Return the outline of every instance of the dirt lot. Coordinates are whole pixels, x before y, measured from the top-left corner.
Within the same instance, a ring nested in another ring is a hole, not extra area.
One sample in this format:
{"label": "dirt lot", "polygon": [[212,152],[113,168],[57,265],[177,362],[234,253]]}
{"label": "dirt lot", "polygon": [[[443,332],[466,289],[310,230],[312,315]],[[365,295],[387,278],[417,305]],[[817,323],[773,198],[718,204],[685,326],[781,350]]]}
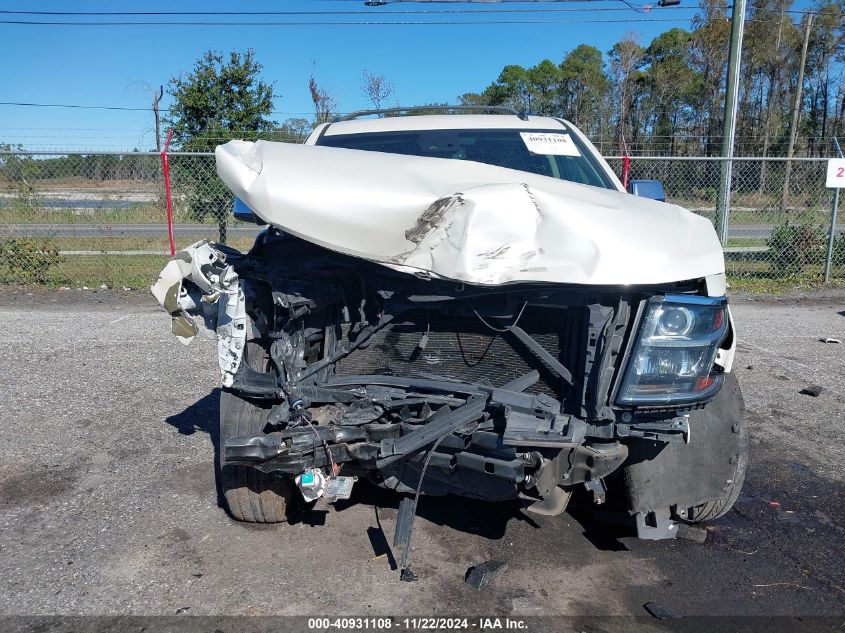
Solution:
{"label": "dirt lot", "polygon": [[[168,318],[144,295],[68,291],[29,295],[5,290],[0,295],[6,365],[0,379],[0,614],[456,614],[545,615],[644,614],[643,603],[655,600],[677,615],[845,615],[845,453],[841,439],[845,425],[845,345],[820,343],[820,337],[845,338],[845,293],[772,300],[740,298],[733,303],[741,341],[736,367],[746,397],[754,445],[747,483],[735,510],[711,526],[708,541],[638,541],[620,528],[592,525],[587,511],[578,505],[558,519],[525,515],[517,508],[430,498],[421,503],[411,559],[420,581],[401,584],[386,553],[396,517],[397,498],[360,484],[350,502],[319,506],[293,526],[259,527],[235,523],[218,507],[214,466],[219,391],[213,343],[201,339],[184,348],[168,333]],[[508,560],[511,569],[482,591],[464,585],[466,567],[492,557]],[[798,392],[809,383],[825,387],[817,399]]]}

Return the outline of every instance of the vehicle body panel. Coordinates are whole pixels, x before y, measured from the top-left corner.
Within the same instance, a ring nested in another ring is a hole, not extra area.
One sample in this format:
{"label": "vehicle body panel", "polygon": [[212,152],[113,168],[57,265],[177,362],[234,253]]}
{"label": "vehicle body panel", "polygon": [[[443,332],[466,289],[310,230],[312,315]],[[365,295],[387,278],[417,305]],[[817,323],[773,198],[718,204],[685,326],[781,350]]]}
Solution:
{"label": "vehicle body panel", "polygon": [[[724,497],[740,462],[734,437],[741,427],[718,412],[741,410],[735,379],[720,391],[733,362],[737,339],[725,296],[724,257],[711,222],[679,207],[629,195],[593,146],[569,122],[541,117],[493,116],[423,116],[344,121],[317,127],[304,145],[234,141],[216,148],[218,173],[247,210],[268,224],[248,253],[201,241],[178,253],[151,290],[172,317],[174,334],[184,343],[201,331],[217,338],[219,363],[226,394],[260,405],[258,433],[221,435],[221,466],[252,469],[294,482],[308,502],[360,478],[407,495],[453,493],[484,500],[520,499],[543,515],[562,512],[575,486],[585,486],[597,503],[604,503],[607,477],[624,469],[637,533],[644,538],[673,538],[677,515],[697,516],[693,507]],[[470,128],[571,134],[609,176],[603,188],[477,161],[320,146],[321,137],[416,130],[464,130]],[[678,473],[700,428],[722,467],[712,468],[705,482],[697,472]],[[397,531],[407,548],[416,501],[401,503]],[[662,452],[666,471],[649,467]]]}
{"label": "vehicle body panel", "polygon": [[232,141],[216,149],[218,173],[227,186],[260,218],[291,234],[334,251],[380,263],[397,269],[487,286],[518,282],[547,282],[591,285],[654,284],[723,274],[725,259],[711,222],[677,206],[655,202],[615,191],[469,161],[410,156],[336,148],[263,142]]}

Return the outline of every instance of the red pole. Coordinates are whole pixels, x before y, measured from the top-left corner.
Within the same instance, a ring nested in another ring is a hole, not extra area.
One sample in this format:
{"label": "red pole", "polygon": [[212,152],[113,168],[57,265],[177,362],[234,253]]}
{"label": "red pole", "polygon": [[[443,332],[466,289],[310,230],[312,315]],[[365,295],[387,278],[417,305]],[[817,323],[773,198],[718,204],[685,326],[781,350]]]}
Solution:
{"label": "red pole", "polygon": [[628,185],[630,166],[630,157],[628,151],[627,144],[625,141],[624,136],[622,136],[623,156],[622,177],[622,181],[623,187],[627,192]]}
{"label": "red pole", "polygon": [[624,190],[627,190],[630,167],[630,158],[626,152],[623,158],[622,182]]}
{"label": "red pole", "polygon": [[163,171],[166,202],[167,219],[168,233],[170,249],[170,255],[174,256],[176,251],[175,247],[173,231],[172,203],[169,166],[167,154],[173,133],[172,127],[168,132],[164,147],[161,153],[161,158]]}

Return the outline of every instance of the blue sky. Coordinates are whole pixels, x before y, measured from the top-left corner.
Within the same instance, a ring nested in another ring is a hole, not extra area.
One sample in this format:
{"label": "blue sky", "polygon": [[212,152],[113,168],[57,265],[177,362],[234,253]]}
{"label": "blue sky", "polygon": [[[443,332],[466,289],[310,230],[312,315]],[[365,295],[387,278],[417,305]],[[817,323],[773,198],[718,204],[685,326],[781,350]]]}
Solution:
{"label": "blue sky", "polygon": [[[480,19],[515,20],[619,20],[614,23],[583,23],[471,25],[241,26],[39,26],[0,24],[5,59],[0,68],[0,101],[149,107],[150,87],[165,83],[174,75],[190,69],[203,50],[253,49],[264,67],[263,78],[276,84],[276,120],[311,115],[311,106],[306,83],[312,68],[321,83],[335,95],[343,112],[368,106],[361,92],[362,68],[384,75],[396,85],[393,100],[408,105],[437,101],[455,102],[460,93],[484,89],[506,63],[532,65],[547,57],[558,63],[567,51],[584,42],[606,51],[627,32],[637,32],[645,45],[658,33],[675,26],[689,28],[696,0],[681,0],[686,9],[664,8],[641,14],[626,8],[621,2],[472,4],[396,3],[383,7],[366,8],[361,0],[255,0],[237,3],[215,0],[147,1],[65,0],[0,0],[0,10],[84,11],[362,11],[359,15],[317,16],[142,17],[120,18],[0,15],[0,20],[144,20],[311,21],[344,20],[348,21],[479,20],[477,16],[461,14],[417,15],[384,13],[390,11],[525,9],[556,8],[556,13],[500,13]],[[32,149],[148,149],[154,145],[151,113],[0,106],[0,142],[20,143]]]}

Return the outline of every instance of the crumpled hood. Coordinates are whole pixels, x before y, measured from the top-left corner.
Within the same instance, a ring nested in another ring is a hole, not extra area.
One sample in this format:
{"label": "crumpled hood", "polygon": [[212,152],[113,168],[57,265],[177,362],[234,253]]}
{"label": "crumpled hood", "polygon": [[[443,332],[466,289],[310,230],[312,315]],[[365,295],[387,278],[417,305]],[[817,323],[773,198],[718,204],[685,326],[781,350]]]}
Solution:
{"label": "crumpled hood", "polygon": [[519,282],[545,282],[600,285],[645,285],[699,278],[724,272],[723,252],[711,222],[678,206],[657,202],[623,193],[469,161],[408,156],[337,148],[266,142],[232,141],[216,148],[217,172],[225,183],[263,220],[301,238],[334,251],[378,262],[399,270],[485,285]]}

